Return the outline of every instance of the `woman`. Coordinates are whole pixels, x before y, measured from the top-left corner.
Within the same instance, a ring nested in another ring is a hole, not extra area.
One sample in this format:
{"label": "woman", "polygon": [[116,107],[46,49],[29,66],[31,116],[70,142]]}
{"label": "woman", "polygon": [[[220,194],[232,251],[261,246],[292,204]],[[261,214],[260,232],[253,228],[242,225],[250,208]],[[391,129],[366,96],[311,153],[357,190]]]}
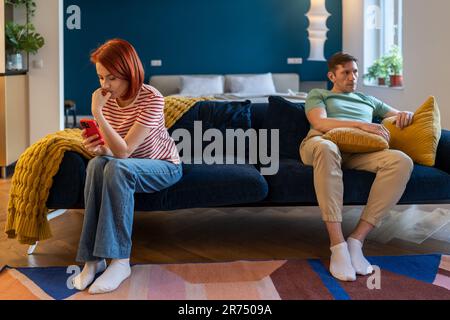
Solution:
{"label": "woman", "polygon": [[[88,137],[83,129],[83,143],[86,149],[97,156],[88,163],[85,190],[85,216],[76,260],[85,263],[83,270],[73,281],[74,287],[82,291],[92,283],[97,273],[107,270],[89,287],[89,293],[93,294],[113,291],[130,275],[131,271],[129,260],[132,243],[131,239],[134,209],[134,192],[156,192],[175,184],[182,176],[182,165],[174,142],[165,127],[163,110],[164,100],[161,94],[154,88],[145,84],[143,66],[133,46],[125,40],[113,39],[96,49],[91,56],[91,61],[95,64],[101,87],[92,94],[92,113],[97,122],[104,141],[103,146],[96,136]],[[107,269],[105,258],[113,259]]]}

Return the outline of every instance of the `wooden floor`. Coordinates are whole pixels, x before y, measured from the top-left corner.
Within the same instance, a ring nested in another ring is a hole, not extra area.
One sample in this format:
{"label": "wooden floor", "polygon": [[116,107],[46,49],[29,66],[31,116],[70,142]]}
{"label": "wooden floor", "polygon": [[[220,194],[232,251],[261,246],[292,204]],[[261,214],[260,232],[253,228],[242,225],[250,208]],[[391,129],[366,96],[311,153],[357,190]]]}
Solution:
{"label": "wooden floor", "polygon": [[[226,210],[208,209],[182,210],[171,212],[136,213],[133,235],[132,263],[171,263],[274,259],[301,258],[328,258],[330,253],[325,228],[318,215],[298,215],[290,211],[286,213],[270,209],[255,209],[235,208]],[[71,210],[50,222],[54,238],[39,243],[34,255],[27,255],[27,246],[19,244],[16,239],[8,239],[4,232],[10,180],[0,180],[0,265],[8,265],[13,267],[34,266],[63,266],[75,264],[75,259],[83,218],[83,210]],[[367,240],[365,246],[365,255],[392,255],[445,252],[449,252],[449,243],[431,238],[420,244],[394,239],[386,244],[382,244]],[[343,230],[348,234],[356,221],[351,221]]]}

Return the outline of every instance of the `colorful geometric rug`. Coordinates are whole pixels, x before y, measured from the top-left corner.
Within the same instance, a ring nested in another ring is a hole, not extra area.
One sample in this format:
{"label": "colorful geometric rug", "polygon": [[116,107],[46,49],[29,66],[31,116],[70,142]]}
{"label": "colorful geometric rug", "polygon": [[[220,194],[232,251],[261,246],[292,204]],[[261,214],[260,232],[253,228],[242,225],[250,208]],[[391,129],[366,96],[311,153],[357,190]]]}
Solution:
{"label": "colorful geometric rug", "polygon": [[115,292],[101,295],[90,295],[87,291],[81,292],[70,288],[70,281],[80,267],[15,268],[5,267],[0,272],[0,300],[54,300],[76,300],[113,299],[128,300],[295,300],[299,299],[310,300],[413,300],[422,299],[450,300],[450,256],[436,254],[426,255],[380,257],[367,257],[371,264],[376,266],[376,272],[369,276],[359,276],[355,282],[342,282],[335,279],[328,272],[329,261],[316,259],[271,261],[242,261],[222,263],[169,264],[165,265],[133,265],[132,274]]}

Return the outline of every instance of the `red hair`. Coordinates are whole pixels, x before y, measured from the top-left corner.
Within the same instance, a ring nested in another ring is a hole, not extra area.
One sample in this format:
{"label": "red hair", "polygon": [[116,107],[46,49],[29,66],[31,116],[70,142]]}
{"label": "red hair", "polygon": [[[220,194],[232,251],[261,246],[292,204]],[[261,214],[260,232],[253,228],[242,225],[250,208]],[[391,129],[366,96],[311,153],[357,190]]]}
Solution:
{"label": "red hair", "polygon": [[144,82],[144,69],[141,61],[134,47],[127,41],[120,39],[112,39],[103,44],[92,53],[90,59],[93,64],[100,63],[115,77],[129,82],[129,89],[121,99],[126,100],[136,97]]}

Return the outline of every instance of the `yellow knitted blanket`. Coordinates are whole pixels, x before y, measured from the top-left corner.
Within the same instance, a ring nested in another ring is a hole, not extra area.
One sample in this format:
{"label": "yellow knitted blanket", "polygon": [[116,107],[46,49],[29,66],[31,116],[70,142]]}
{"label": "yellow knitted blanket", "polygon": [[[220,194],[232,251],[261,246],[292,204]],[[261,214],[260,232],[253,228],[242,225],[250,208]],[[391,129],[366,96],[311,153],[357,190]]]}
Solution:
{"label": "yellow knitted blanket", "polygon": [[65,152],[69,150],[78,152],[88,159],[92,157],[82,146],[81,130],[77,129],[67,129],[63,131],[48,135],[31,146],[23,153],[17,162],[10,192],[6,225],[5,230],[9,238],[18,238],[18,241],[23,244],[34,244],[36,241],[50,238],[51,234],[48,222],[46,218],[48,211],[46,203],[53,180],[54,175],[56,174]]}
{"label": "yellow knitted blanket", "polygon": [[163,100],[165,100],[164,116],[165,116],[165,124],[166,128],[170,128],[193,106],[198,102],[213,99],[210,97],[188,98],[186,97],[167,97]]}
{"label": "yellow knitted blanket", "polygon": [[[74,151],[89,159],[93,156],[85,150],[82,144],[81,129],[67,129],[46,136],[28,148],[20,157],[16,165],[15,172],[12,179],[5,230],[9,238],[17,238],[21,244],[32,244],[52,237],[47,217],[48,210],[46,204],[53,181],[66,151]],[[165,102],[164,114],[167,128],[169,128],[187,112],[196,102],[209,99],[205,98],[166,97]]]}

